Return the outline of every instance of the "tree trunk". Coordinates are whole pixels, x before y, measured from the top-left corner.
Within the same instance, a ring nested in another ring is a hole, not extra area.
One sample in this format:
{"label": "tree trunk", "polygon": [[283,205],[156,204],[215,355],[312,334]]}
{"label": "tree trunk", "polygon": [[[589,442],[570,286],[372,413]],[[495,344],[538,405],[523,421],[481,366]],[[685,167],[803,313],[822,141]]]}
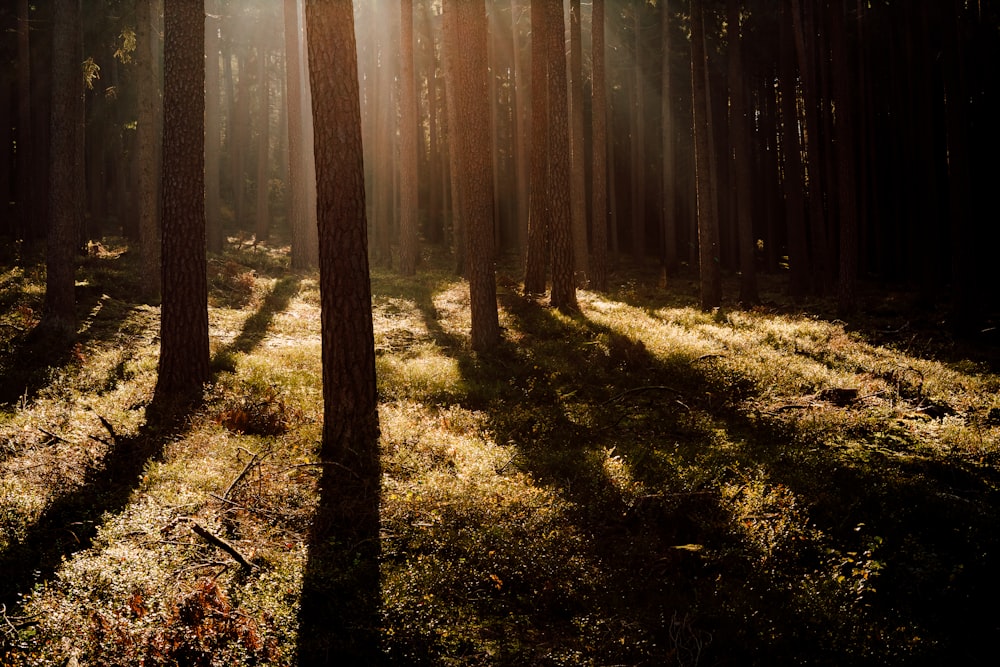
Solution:
{"label": "tree trunk", "polygon": [[676,179],[675,136],[670,64],[671,60],[670,17],[670,4],[668,0],[662,0],[661,13],[661,35],[662,39],[661,66],[661,83],[662,147],[663,148],[661,225],[663,240],[663,265],[665,277],[676,270],[678,261],[677,250],[677,194]]}
{"label": "tree trunk", "polygon": [[520,16],[522,11],[518,0],[511,0],[514,77],[514,88],[515,98],[513,114],[514,122],[513,132],[515,137],[516,181],[516,238],[518,256],[524,258],[527,245],[527,228],[529,216],[529,168],[530,164],[528,147],[529,131],[528,115],[529,111],[528,88],[522,54],[519,25]]}
{"label": "tree trunk", "polygon": [[727,0],[728,14],[728,26],[730,115],[731,121],[730,138],[733,149],[733,167],[735,186],[735,208],[734,215],[737,225],[740,278],[740,302],[745,305],[755,304],[758,300],[755,260],[755,248],[752,217],[753,205],[751,198],[751,161],[748,124],[746,114],[745,86],[742,59],[742,43],[740,31],[740,2],[736,0]]}
{"label": "tree trunk", "polygon": [[587,227],[584,128],[581,14],[580,0],[570,0],[570,51],[569,76],[571,132],[570,139],[570,172],[571,220],[576,286],[587,287],[590,272]]}
{"label": "tree trunk", "polygon": [[82,152],[77,144],[84,130],[84,88],[80,67],[82,60],[82,32],[80,0],[68,0],[55,5],[53,17],[51,142],[50,147],[50,218],[47,239],[45,311],[39,327],[65,338],[75,337],[77,321],[75,310],[75,252],[80,224],[79,188],[83,173]]}
{"label": "tree trunk", "polygon": [[546,16],[546,55],[548,74],[547,92],[548,96],[548,201],[550,226],[552,278],[550,301],[552,306],[564,311],[577,309],[574,273],[575,268],[571,222],[570,197],[570,143],[568,117],[564,18],[562,8],[558,3],[546,2],[545,6]]}
{"label": "tree trunk", "polygon": [[836,124],[836,152],[838,173],[840,253],[839,264],[838,309],[840,316],[851,314],[855,310],[858,255],[856,176],[854,168],[856,157],[854,152],[855,140],[854,122],[855,110],[851,93],[852,71],[847,44],[844,10],[841,0],[834,0],[830,7],[830,33],[832,50],[835,104],[837,109]]}
{"label": "tree trunk", "polygon": [[705,52],[703,7],[696,0],[692,0],[692,22],[691,37],[692,59],[692,97],[694,109],[695,159],[697,181],[699,269],[700,281],[701,305],[705,311],[721,306],[721,281],[719,247],[719,230],[712,170],[713,153],[711,135],[713,129],[712,120],[707,57]]}
{"label": "tree trunk", "polygon": [[783,162],[782,177],[785,198],[788,245],[788,262],[790,274],[789,289],[791,295],[797,298],[805,295],[808,287],[809,273],[805,217],[804,188],[799,137],[799,115],[797,109],[797,94],[794,46],[792,39],[792,18],[786,6],[781,25],[782,56],[779,60],[780,64],[779,87],[780,91],[781,144]]}
{"label": "tree trunk", "polygon": [[531,5],[531,96],[532,100],[531,141],[528,233],[525,264],[524,290],[526,294],[540,294],[545,292],[548,249],[549,223],[546,210],[548,156],[547,143],[548,127],[547,68],[545,52],[545,42],[548,29],[542,1],[532,0]]}
{"label": "tree trunk", "polygon": [[419,256],[418,235],[418,215],[419,209],[417,125],[419,121],[415,79],[414,56],[413,0],[401,0],[401,61],[400,84],[401,103],[400,122],[400,157],[399,164],[401,183],[401,199],[399,273],[405,276],[415,275]]}
{"label": "tree trunk", "polygon": [[207,301],[204,150],[205,71],[204,54],[204,3],[192,0],[164,0],[164,81],[162,262],[162,293],[159,367],[154,403],[197,398],[210,375]]}
{"label": "tree trunk", "polygon": [[36,148],[33,142],[32,129],[30,33],[30,15],[29,0],[18,0],[17,67],[17,123],[16,144],[18,148],[16,155],[16,211],[17,217],[15,238],[23,240],[28,238],[30,225],[36,214],[32,205],[34,199],[32,175],[32,155]]}
{"label": "tree trunk", "polygon": [[463,191],[462,180],[466,167],[461,141],[458,99],[459,93],[458,55],[457,18],[454,11],[443,11],[443,36],[442,57],[446,88],[446,111],[448,130],[450,177],[452,197],[452,231],[455,256],[455,273],[466,277],[468,271],[466,252],[467,248],[466,233],[468,214]]}
{"label": "tree trunk", "polygon": [[605,76],[605,33],[604,28],[605,0],[593,0],[592,17],[592,140],[593,147],[592,168],[593,261],[591,267],[591,288],[601,291],[607,291],[607,252],[608,248],[607,235],[607,100]]}
{"label": "tree trunk", "polygon": [[256,168],[255,241],[266,243],[268,239],[270,226],[269,195],[269,155],[270,133],[270,96],[267,72],[268,47],[262,43],[257,47],[258,69],[257,74],[259,123]]}
{"label": "tree trunk", "polygon": [[496,293],[493,224],[493,199],[489,125],[482,121],[489,117],[486,50],[487,44],[487,25],[484,5],[481,1],[449,0],[445,4],[445,13],[454,12],[458,38],[464,52],[456,63],[456,102],[458,113],[457,135],[464,160],[464,173],[460,175],[462,200],[465,204],[471,316],[471,343],[474,351],[485,352],[493,348],[500,340]]}
{"label": "tree trunk", "polygon": [[143,288],[146,298],[156,301],[160,296],[160,252],[161,248],[160,229],[160,159],[161,138],[159,118],[161,107],[160,85],[155,64],[159,57],[159,41],[153,28],[154,14],[151,0],[138,0],[137,7],[136,55],[138,111],[136,145],[138,169],[139,244],[142,263],[146,270],[142,272]]}
{"label": "tree trunk", "polygon": [[374,664],[379,656],[378,592],[380,464],[374,344],[366,232],[365,190],[357,64],[352,3],[348,0],[306,0],[306,19],[310,78],[313,96],[320,275],[324,423],[321,454],[324,465],[320,486],[320,502],[310,535],[310,552],[304,575],[299,616],[298,663],[311,665]]}
{"label": "tree trunk", "polygon": [[643,3],[633,5],[634,57],[635,57],[632,80],[633,96],[631,112],[631,154],[632,158],[631,171],[631,240],[632,255],[637,263],[641,263],[645,256],[645,219],[646,215],[645,198],[645,121],[644,78],[641,37],[641,12]]}
{"label": "tree trunk", "polygon": [[291,266],[293,270],[303,270],[315,267],[318,257],[315,226],[309,224],[313,219],[307,210],[307,170],[305,161],[313,155],[311,148],[304,143],[304,124],[308,122],[303,103],[302,66],[301,62],[302,48],[302,33],[299,20],[299,0],[284,0],[283,10],[285,45],[286,111],[288,142],[288,169],[289,191],[287,215],[292,236],[291,253]]}
{"label": "tree trunk", "polygon": [[215,253],[222,253],[224,242],[221,214],[220,174],[221,132],[220,122],[221,102],[219,59],[219,21],[215,14],[218,0],[209,0],[212,4],[206,16],[205,27],[206,68],[205,79],[206,83],[205,102],[206,109],[205,118],[206,131],[205,144],[205,165],[206,233],[208,250]]}

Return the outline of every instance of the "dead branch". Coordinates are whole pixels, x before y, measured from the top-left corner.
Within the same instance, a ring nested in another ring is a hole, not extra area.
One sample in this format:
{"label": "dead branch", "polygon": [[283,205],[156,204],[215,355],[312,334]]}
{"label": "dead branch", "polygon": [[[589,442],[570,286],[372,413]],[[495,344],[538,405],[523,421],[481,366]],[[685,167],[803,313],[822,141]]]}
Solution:
{"label": "dead branch", "polygon": [[227,541],[208,530],[192,519],[188,519],[188,522],[195,533],[214,546],[224,551],[228,554],[242,566],[249,570],[254,569],[254,565],[235,547]]}
{"label": "dead branch", "polygon": [[117,435],[113,427],[109,421],[101,415],[97,413],[97,416],[101,423],[110,435],[112,443],[116,442]]}
{"label": "dead branch", "polygon": [[227,499],[234,489],[245,477],[256,464],[260,454],[259,452],[254,452],[250,460],[239,474],[230,484],[223,494],[222,498]]}
{"label": "dead branch", "polygon": [[620,401],[625,397],[631,394],[647,392],[648,391],[668,391],[683,396],[683,392],[675,388],[664,385],[648,385],[633,388],[623,391],[605,402],[605,404],[608,404]]}
{"label": "dead branch", "polygon": [[38,426],[38,430],[45,435],[57,441],[59,441],[72,446],[73,443],[43,428],[39,427]]}

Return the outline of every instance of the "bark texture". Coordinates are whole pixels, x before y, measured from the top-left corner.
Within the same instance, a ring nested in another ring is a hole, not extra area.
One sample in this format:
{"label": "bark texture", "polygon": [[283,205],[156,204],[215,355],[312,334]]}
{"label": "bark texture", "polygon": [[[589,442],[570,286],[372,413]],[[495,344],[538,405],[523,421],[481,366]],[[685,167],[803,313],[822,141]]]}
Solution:
{"label": "bark texture", "polygon": [[205,67],[204,62],[204,5],[202,0],[165,0],[164,5],[164,67],[162,204],[162,292],[159,371],[155,395],[158,401],[197,397],[210,375],[207,301],[204,148]]}

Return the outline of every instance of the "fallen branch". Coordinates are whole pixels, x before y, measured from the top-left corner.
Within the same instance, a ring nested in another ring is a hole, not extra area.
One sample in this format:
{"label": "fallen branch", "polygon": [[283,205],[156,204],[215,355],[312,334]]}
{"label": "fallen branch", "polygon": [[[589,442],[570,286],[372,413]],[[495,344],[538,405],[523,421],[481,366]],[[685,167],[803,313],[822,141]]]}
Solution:
{"label": "fallen branch", "polygon": [[69,445],[74,444],[69,441],[43,428],[39,427],[38,426],[38,430],[42,433],[57,441],[59,441]]}
{"label": "fallen branch", "polygon": [[228,554],[242,566],[249,570],[254,569],[254,565],[235,547],[227,541],[216,535],[193,520],[187,519],[193,531],[198,535],[214,546],[224,551]]}
{"label": "fallen branch", "polygon": [[236,486],[241,482],[252,468],[256,464],[260,454],[259,452],[254,452],[250,460],[239,474],[230,484],[223,494],[222,498],[227,499]]}
{"label": "fallen branch", "polygon": [[664,385],[649,385],[632,388],[624,391],[606,401],[605,404],[608,404],[620,401],[625,397],[631,394],[649,391],[668,391],[683,396],[683,392],[675,388]]}

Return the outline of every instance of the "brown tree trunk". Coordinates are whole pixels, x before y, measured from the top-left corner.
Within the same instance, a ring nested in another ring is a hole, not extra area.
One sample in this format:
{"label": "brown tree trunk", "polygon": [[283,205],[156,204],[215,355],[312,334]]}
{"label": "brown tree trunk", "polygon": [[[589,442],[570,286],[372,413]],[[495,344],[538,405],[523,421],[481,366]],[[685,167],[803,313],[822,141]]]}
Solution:
{"label": "brown tree trunk", "polygon": [[269,194],[269,155],[270,133],[270,95],[267,71],[268,47],[264,44],[259,44],[257,50],[257,64],[258,108],[259,122],[256,168],[255,240],[267,243],[270,227]]}
{"label": "brown tree trunk", "polygon": [[215,253],[222,252],[224,243],[221,214],[220,172],[221,134],[221,102],[219,56],[219,21],[215,14],[218,0],[208,0],[213,4],[206,15],[205,28],[206,67],[205,118],[206,131],[205,142],[205,165],[206,233],[208,250]]}
{"label": "brown tree trunk", "polygon": [[153,27],[154,15],[152,9],[152,0],[138,0],[137,7],[136,55],[138,111],[136,145],[138,172],[139,243],[143,266],[147,269],[142,274],[145,297],[154,301],[160,297],[160,252],[161,248],[160,227],[160,160],[161,138],[159,116],[161,98],[156,63],[159,57],[159,40]]}
{"label": "brown tree trunk", "polygon": [[17,217],[15,237],[22,240],[28,238],[30,223],[37,213],[33,210],[32,155],[35,148],[33,141],[31,91],[30,24],[30,13],[29,0],[18,0],[17,31],[18,58],[17,73],[17,123],[16,144],[18,148],[16,155],[16,211]]}
{"label": "brown tree trunk", "polygon": [[730,138],[733,151],[733,166],[735,186],[735,208],[734,215],[737,225],[740,283],[740,303],[751,305],[758,301],[755,259],[755,248],[752,217],[753,205],[751,198],[751,161],[742,58],[742,43],[740,29],[740,0],[727,0],[728,16],[728,25],[730,116],[731,121]]}
{"label": "brown tree trunk", "polygon": [[605,0],[593,0],[592,17],[592,140],[593,147],[592,170],[593,260],[591,266],[591,288],[601,291],[607,291],[607,224],[607,100],[605,74],[605,32],[604,28]]}
{"label": "brown tree trunk", "polygon": [[415,80],[414,55],[413,0],[401,0],[401,61],[400,84],[401,105],[400,120],[400,157],[399,164],[401,183],[400,245],[398,271],[405,276],[415,275],[419,256],[418,235],[418,213],[419,209],[417,125],[419,121]]}
{"label": "brown tree trunk", "polygon": [[548,74],[548,191],[547,195],[550,226],[550,251],[552,271],[551,305],[562,310],[573,310],[577,308],[570,202],[570,143],[568,117],[564,18],[562,8],[558,3],[546,2],[545,6],[546,16],[546,55]]}
{"label": "brown tree trunk", "polygon": [[357,64],[352,3],[348,0],[306,0],[309,69],[313,98],[320,276],[323,396],[324,416],[321,455],[324,466],[320,484],[320,502],[312,526],[299,613],[298,664],[321,665],[374,664],[379,656],[378,592],[380,464],[374,344],[366,232],[365,190]]}
{"label": "brown tree trunk", "polygon": [[204,57],[204,3],[197,0],[164,0],[164,57],[163,144],[162,293],[159,368],[154,403],[197,398],[210,375],[207,301],[204,151],[205,70]]}
{"label": "brown tree trunk", "polygon": [[632,254],[637,263],[641,263],[645,256],[645,219],[646,215],[645,198],[645,119],[644,78],[641,36],[641,15],[643,2],[632,5],[634,40],[634,64],[632,80],[633,99],[630,118],[631,142],[631,243]]}
{"label": "brown tree trunk", "polygon": [[721,306],[721,281],[719,247],[719,230],[713,179],[713,153],[711,135],[712,125],[707,56],[705,51],[703,7],[696,0],[692,0],[692,22],[691,37],[692,59],[692,96],[694,111],[695,159],[697,182],[699,269],[701,301],[702,309],[707,310]]}
{"label": "brown tree trunk", "polygon": [[452,205],[452,239],[455,256],[455,271],[457,275],[467,276],[466,235],[467,212],[461,180],[465,167],[460,137],[458,97],[459,93],[458,56],[457,19],[454,11],[450,12],[444,11],[442,19],[443,27],[442,61],[446,87],[446,113],[448,129],[449,169]]}
{"label": "brown tree trunk", "polygon": [[299,0],[284,0],[283,11],[284,16],[286,99],[287,108],[286,112],[288,141],[288,169],[289,191],[287,214],[292,237],[291,254],[291,266],[295,271],[316,267],[318,256],[315,225],[311,225],[313,218],[307,209],[307,173],[306,162],[313,154],[311,147],[305,144],[304,125],[307,121],[305,114],[309,112],[303,105],[302,64],[302,33],[299,20]]}
{"label": "brown tree trunk", "polygon": [[529,211],[525,265],[524,290],[526,294],[540,294],[545,292],[548,251],[549,221],[546,210],[548,157],[547,144],[548,127],[547,68],[545,52],[545,41],[548,28],[542,2],[535,0],[531,2],[531,93],[532,101]]}
{"label": "brown tree trunk", "polygon": [[668,0],[662,0],[661,13],[661,36],[662,40],[661,65],[661,83],[662,147],[663,156],[662,181],[661,225],[663,240],[663,261],[664,277],[676,270],[678,261],[677,250],[677,194],[676,179],[675,136],[670,63],[671,42],[670,37],[670,4]]}
{"label": "brown tree trunk", "polygon": [[792,297],[802,297],[807,292],[809,276],[807,241],[805,223],[805,205],[799,133],[799,115],[797,109],[797,91],[791,11],[786,6],[781,25],[782,56],[779,60],[780,65],[779,88],[780,92],[781,144],[783,162],[782,179],[785,199],[788,246],[788,262],[790,275],[789,290]]}
{"label": "brown tree trunk", "polygon": [[75,309],[75,253],[81,221],[80,214],[79,188],[83,173],[82,155],[78,144],[84,130],[84,88],[80,67],[82,60],[82,32],[80,0],[66,0],[55,5],[53,17],[51,142],[50,147],[50,217],[47,237],[45,311],[39,327],[65,338],[75,337],[77,321]]}
{"label": "brown tree trunk", "polygon": [[530,164],[528,147],[529,131],[529,99],[527,78],[523,61],[519,25],[521,10],[518,0],[511,0],[515,103],[513,111],[515,144],[516,172],[516,242],[519,257],[524,258],[527,245],[527,228],[529,216],[529,168]]}
{"label": "brown tree trunk", "polygon": [[487,38],[485,6],[481,1],[449,0],[445,4],[445,13],[454,12],[458,41],[463,47],[462,57],[456,59],[456,103],[458,114],[457,136],[464,161],[464,173],[460,174],[461,196],[467,214],[466,225],[471,317],[471,343],[474,351],[485,352],[493,348],[500,340],[496,294],[493,222],[493,199],[489,125],[482,121],[489,117],[489,109],[486,54]]}
{"label": "brown tree trunk", "polygon": [[589,260],[586,197],[583,90],[581,14],[580,0],[570,0],[570,51],[569,76],[571,133],[570,134],[570,169],[571,223],[574,255],[575,277],[577,287],[586,287],[589,282]]}
{"label": "brown tree trunk", "polygon": [[856,289],[858,265],[858,242],[856,176],[854,167],[856,158],[854,151],[855,141],[854,119],[855,111],[851,89],[853,77],[847,44],[844,10],[841,0],[831,2],[829,23],[831,43],[832,69],[836,110],[836,149],[839,202],[838,206],[840,242],[838,297],[838,311],[842,316],[850,314],[856,307]]}

